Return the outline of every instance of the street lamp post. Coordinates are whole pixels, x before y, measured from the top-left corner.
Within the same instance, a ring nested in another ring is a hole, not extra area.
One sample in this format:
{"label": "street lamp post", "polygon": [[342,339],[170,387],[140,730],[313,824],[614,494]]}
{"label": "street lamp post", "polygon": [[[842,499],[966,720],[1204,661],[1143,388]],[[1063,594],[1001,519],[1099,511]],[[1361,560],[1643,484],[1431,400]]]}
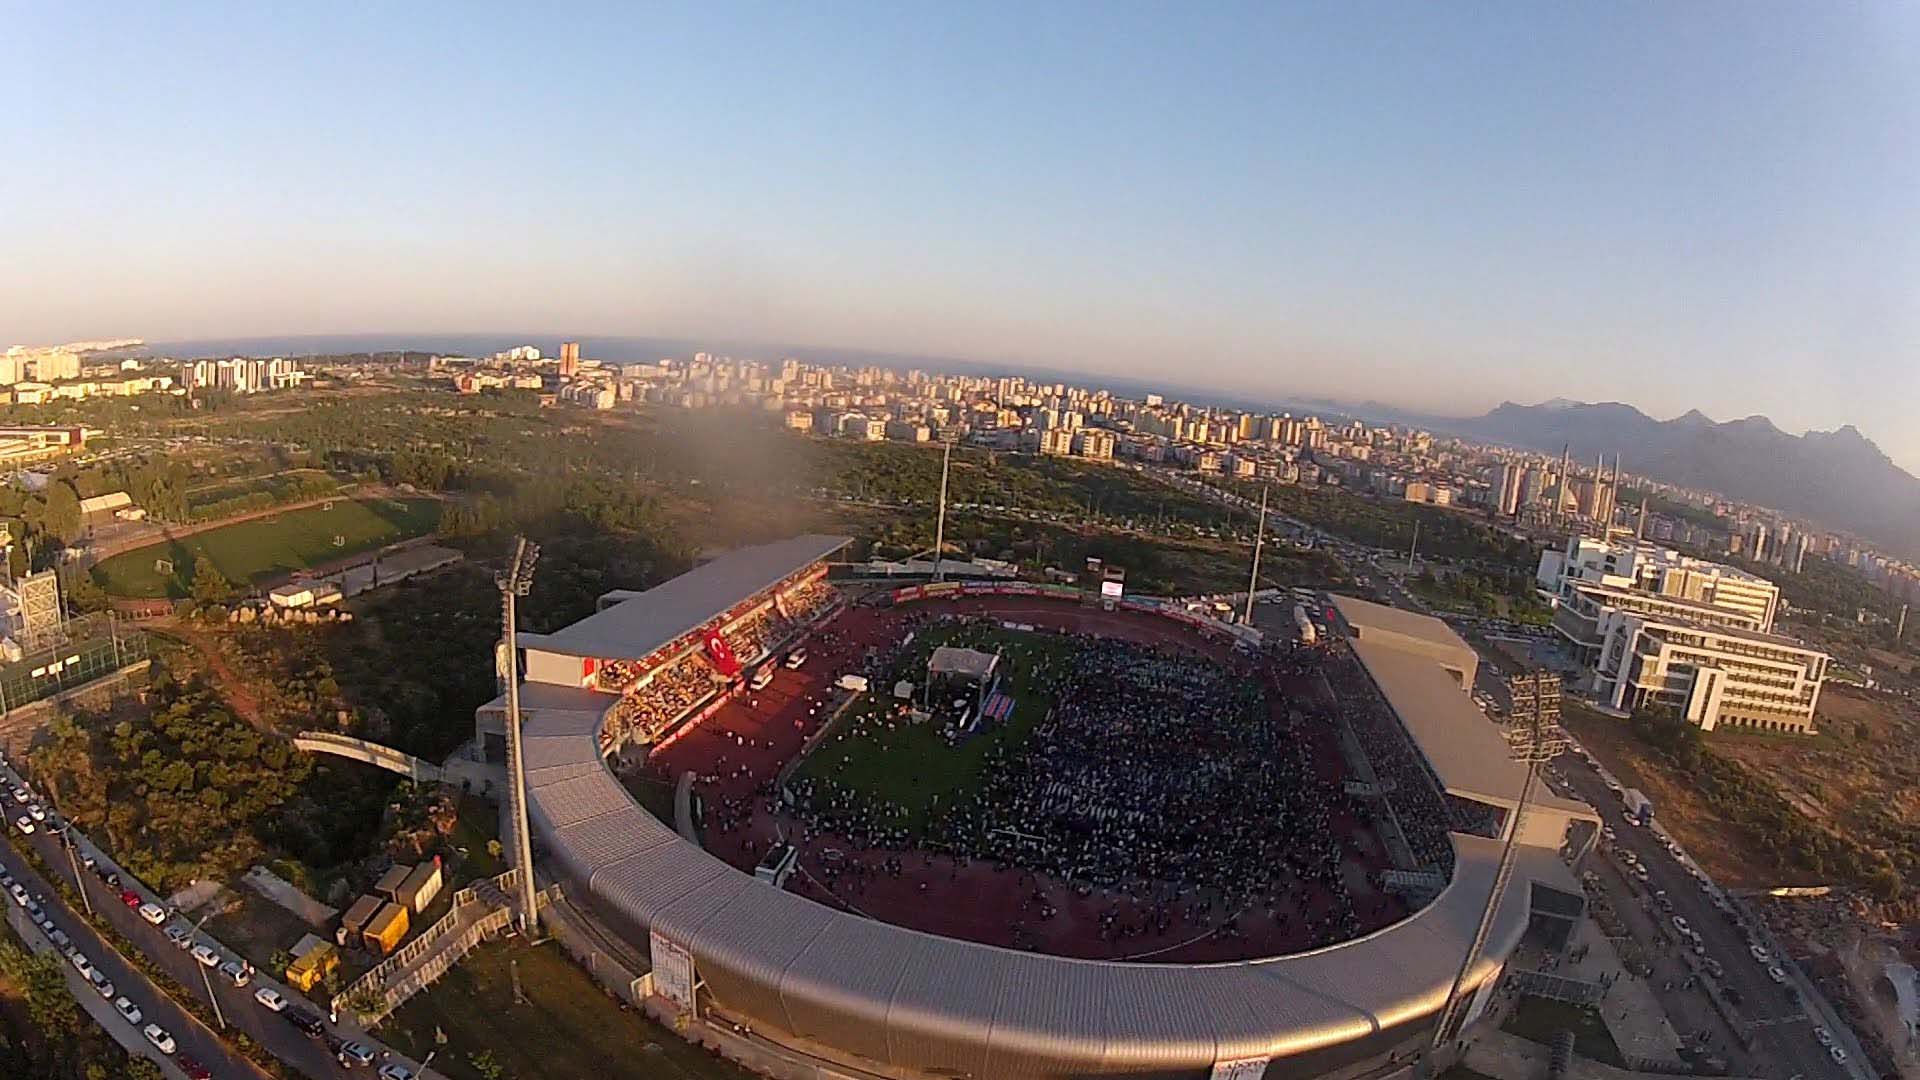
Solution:
{"label": "street lamp post", "polygon": [[520,710],[517,641],[517,598],[530,593],[534,566],[538,557],[538,546],[518,536],[513,558],[507,570],[495,577],[503,598],[503,630],[505,643],[507,704],[506,733],[512,825],[516,842],[516,864],[518,869],[522,932],[531,937],[537,932],[538,925],[526,793]]}

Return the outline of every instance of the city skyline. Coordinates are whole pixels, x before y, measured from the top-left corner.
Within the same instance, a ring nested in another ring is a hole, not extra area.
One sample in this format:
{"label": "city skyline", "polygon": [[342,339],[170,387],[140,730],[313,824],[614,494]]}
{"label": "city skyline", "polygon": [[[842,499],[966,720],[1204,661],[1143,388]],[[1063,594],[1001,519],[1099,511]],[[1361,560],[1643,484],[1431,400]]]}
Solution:
{"label": "city skyline", "polygon": [[136,334],[158,339],[567,325],[574,334],[780,341],[1209,386],[1237,396],[1301,395],[1467,416],[1505,400],[1625,400],[1652,414],[1766,415],[1790,432],[1855,424],[1911,469],[1920,447],[1900,409],[1916,390],[1920,308],[1906,287],[1920,268],[1915,13],[1888,9],[1584,8],[1480,18],[1387,5],[1371,8],[1219,9],[1176,17],[1108,8],[970,9],[933,24],[844,9],[814,14],[668,11],[645,23],[590,9],[571,19],[404,17],[36,11],[20,15],[8,58],[28,105],[0,120],[0,138],[49,168],[10,170],[0,184],[0,222],[19,257],[0,270],[0,338],[26,342]]}

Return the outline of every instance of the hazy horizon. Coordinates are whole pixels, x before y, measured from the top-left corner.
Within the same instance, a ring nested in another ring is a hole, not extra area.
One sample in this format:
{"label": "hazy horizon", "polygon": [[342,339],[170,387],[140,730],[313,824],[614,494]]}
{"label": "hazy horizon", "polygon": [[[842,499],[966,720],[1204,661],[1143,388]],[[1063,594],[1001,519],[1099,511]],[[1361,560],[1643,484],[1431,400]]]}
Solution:
{"label": "hazy horizon", "polygon": [[1176,11],[1106,5],[984,6],[917,15],[865,7],[522,11],[20,8],[0,49],[22,107],[0,112],[0,141],[16,164],[0,176],[0,343],[138,336],[158,341],[341,334],[471,335],[488,325],[556,326],[567,336],[790,343],[1210,387],[1241,398],[1317,398],[1465,417],[1507,400],[1622,400],[1663,419],[1696,408],[1721,420],[1762,413],[1791,433],[1855,425],[1910,470],[1920,465],[1920,355],[1920,8],[1587,4],[1470,12],[1401,4],[1228,6]]}

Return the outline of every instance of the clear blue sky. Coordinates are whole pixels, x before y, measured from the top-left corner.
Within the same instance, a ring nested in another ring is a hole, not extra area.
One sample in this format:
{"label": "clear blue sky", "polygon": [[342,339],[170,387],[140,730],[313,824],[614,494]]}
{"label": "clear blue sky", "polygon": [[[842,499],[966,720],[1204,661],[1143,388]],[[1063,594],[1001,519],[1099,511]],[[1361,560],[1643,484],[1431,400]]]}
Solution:
{"label": "clear blue sky", "polygon": [[1125,4],[604,5],[123,6],[0,2],[0,340],[536,329],[838,345],[1028,363],[1456,411],[1556,395],[1630,401],[1663,416],[1696,406],[1720,418],[1765,411],[1789,431],[1854,422],[1910,467],[1920,459],[1920,6],[1893,3]]}

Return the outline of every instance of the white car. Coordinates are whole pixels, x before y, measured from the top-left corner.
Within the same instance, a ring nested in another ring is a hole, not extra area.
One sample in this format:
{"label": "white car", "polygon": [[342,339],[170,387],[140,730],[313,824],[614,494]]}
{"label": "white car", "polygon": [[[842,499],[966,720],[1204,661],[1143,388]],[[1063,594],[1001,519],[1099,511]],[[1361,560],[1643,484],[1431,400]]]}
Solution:
{"label": "white car", "polygon": [[251,969],[244,963],[238,960],[229,960],[220,965],[219,971],[237,988],[244,987],[251,979]]}
{"label": "white car", "polygon": [[139,915],[151,925],[158,926],[166,921],[166,911],[156,904],[149,902],[141,905],[138,910]]}
{"label": "white car", "polygon": [[201,965],[210,969],[217,968],[222,962],[222,958],[218,951],[203,943],[194,945],[190,951],[190,955]]}
{"label": "white car", "polygon": [[22,884],[16,882],[9,887],[9,894],[16,904],[24,906],[28,902],[29,896],[28,892]]}
{"label": "white car", "polygon": [[149,1043],[164,1054],[171,1055],[176,1052],[176,1044],[172,1036],[163,1028],[156,1024],[147,1024],[143,1029],[143,1034]]}
{"label": "white car", "polygon": [[1691,931],[1687,919],[1682,915],[1675,914],[1672,919],[1672,923],[1681,935],[1691,937]]}
{"label": "white car", "polygon": [[1835,1063],[1844,1065],[1848,1058],[1848,1056],[1844,1049],[1837,1046],[1829,1047],[1829,1055]]}
{"label": "white car", "polygon": [[109,979],[96,967],[91,970],[86,977],[102,998],[112,1000],[116,995],[116,989]]}
{"label": "white car", "polygon": [[28,816],[23,814],[16,819],[15,823],[20,832],[24,834],[31,834],[35,832],[35,826],[33,820]]}
{"label": "white car", "polygon": [[1823,1047],[1831,1047],[1834,1042],[1832,1034],[1825,1028],[1817,1026],[1813,1029],[1812,1033],[1816,1041]]}
{"label": "white car", "polygon": [[141,1024],[143,1017],[140,1009],[125,996],[119,996],[113,1002],[113,1007],[129,1024],[137,1026]]}
{"label": "white car", "polygon": [[1784,984],[1787,978],[1785,972],[1777,965],[1767,967],[1767,975],[1769,979],[1777,984]]}
{"label": "white car", "polygon": [[1750,944],[1749,950],[1750,954],[1756,962],[1764,964],[1770,962],[1770,953],[1763,947],[1757,944]]}
{"label": "white car", "polygon": [[262,986],[256,990],[254,997],[257,1003],[274,1013],[280,1013],[288,1007],[290,1001],[271,987]]}
{"label": "white car", "polygon": [[82,953],[75,951],[69,957],[71,965],[84,977],[91,978],[93,967],[89,959]]}
{"label": "white car", "polygon": [[30,817],[37,822],[44,822],[46,819],[46,811],[38,802],[28,804],[28,812]]}

